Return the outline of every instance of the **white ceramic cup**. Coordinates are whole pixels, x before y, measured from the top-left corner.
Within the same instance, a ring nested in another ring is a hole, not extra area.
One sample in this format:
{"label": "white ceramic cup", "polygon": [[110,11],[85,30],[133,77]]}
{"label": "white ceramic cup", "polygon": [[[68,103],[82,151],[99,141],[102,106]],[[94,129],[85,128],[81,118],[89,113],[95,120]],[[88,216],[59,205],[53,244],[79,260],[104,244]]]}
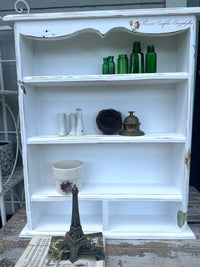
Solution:
{"label": "white ceramic cup", "polygon": [[52,165],[53,175],[54,178],[56,182],[56,191],[60,194],[64,195],[69,194],[71,194],[71,189],[75,183],[77,187],[80,192],[82,185],[82,176],[83,166],[83,162],[78,160],[66,160],[64,161],[57,162]]}

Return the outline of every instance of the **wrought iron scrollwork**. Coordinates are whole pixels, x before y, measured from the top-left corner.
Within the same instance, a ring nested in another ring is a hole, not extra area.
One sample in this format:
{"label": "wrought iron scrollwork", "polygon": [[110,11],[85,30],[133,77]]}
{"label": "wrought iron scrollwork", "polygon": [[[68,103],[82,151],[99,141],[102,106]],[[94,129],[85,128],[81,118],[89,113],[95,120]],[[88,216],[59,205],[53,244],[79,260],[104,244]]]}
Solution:
{"label": "wrought iron scrollwork", "polygon": [[20,7],[18,7],[18,4],[23,3],[26,7],[28,15],[30,12],[30,8],[28,4],[25,0],[17,0],[15,3],[15,11],[20,14],[22,14],[24,11],[24,9]]}

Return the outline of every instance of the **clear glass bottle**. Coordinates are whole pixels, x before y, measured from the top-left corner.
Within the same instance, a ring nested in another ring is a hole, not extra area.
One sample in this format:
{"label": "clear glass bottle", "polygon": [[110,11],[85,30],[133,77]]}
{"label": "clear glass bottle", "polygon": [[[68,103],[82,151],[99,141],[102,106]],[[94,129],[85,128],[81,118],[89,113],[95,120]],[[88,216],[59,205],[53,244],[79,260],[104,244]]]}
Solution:
{"label": "clear glass bottle", "polygon": [[108,58],[103,58],[102,70],[102,74],[108,74]]}
{"label": "clear glass bottle", "polygon": [[114,56],[108,56],[108,74],[115,74],[115,69]]}
{"label": "clear glass bottle", "polygon": [[133,43],[133,51],[131,55],[130,56],[130,73],[144,73],[144,56],[142,52],[141,51],[141,46],[139,41],[137,41]]}
{"label": "clear glass bottle", "polygon": [[128,59],[126,54],[122,54],[120,55],[119,56],[117,62],[117,73],[120,74],[124,74],[128,73]]}
{"label": "clear glass bottle", "polygon": [[148,73],[155,73],[157,70],[157,56],[155,52],[154,45],[148,45],[147,49],[146,58],[146,62],[145,66],[146,64],[145,72]]}

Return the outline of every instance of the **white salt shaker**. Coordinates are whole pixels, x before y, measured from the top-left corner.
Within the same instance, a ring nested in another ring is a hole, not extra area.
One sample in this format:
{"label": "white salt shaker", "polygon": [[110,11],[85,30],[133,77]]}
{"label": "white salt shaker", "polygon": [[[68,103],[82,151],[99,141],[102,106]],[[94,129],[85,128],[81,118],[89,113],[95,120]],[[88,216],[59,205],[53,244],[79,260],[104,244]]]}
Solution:
{"label": "white salt shaker", "polygon": [[71,113],[70,116],[70,130],[69,135],[73,135],[72,136],[76,135],[76,127],[77,121],[76,114],[75,113]]}
{"label": "white salt shaker", "polygon": [[67,124],[66,117],[66,113],[59,113],[57,114],[58,120],[58,134],[59,136],[63,136],[67,135]]}
{"label": "white salt shaker", "polygon": [[82,114],[82,109],[80,108],[76,108],[76,117],[77,121],[76,128],[76,135],[77,135],[79,136],[84,134],[84,128]]}

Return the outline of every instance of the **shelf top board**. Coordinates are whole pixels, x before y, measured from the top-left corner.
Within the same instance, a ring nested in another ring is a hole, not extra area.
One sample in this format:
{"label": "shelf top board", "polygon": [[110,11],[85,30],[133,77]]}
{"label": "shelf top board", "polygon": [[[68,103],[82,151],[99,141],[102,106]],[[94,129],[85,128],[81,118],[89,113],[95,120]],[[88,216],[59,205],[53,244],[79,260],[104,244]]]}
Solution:
{"label": "shelf top board", "polygon": [[24,84],[35,86],[51,86],[58,85],[63,86],[61,85],[67,86],[65,85],[72,86],[78,86],[76,85],[84,86],[101,85],[107,84],[117,85],[121,84],[125,85],[132,84],[159,84],[168,83],[166,84],[174,83],[178,83],[184,80],[188,79],[188,72],[177,72],[175,73],[154,73],[132,74],[125,74],[103,75],[70,75],[48,76],[25,76],[23,79]]}
{"label": "shelf top board", "polygon": [[67,136],[61,137],[53,135],[51,136],[35,136],[28,138],[27,144],[69,144],[74,143],[78,144],[85,143],[184,143],[185,141],[185,136],[184,136],[180,134],[171,134],[165,133],[167,134],[147,134],[143,136],[132,136],[110,135],[95,135],[73,136]]}
{"label": "shelf top board", "polygon": [[[183,196],[179,190],[176,187],[165,184],[134,184],[129,183],[127,184],[116,183],[114,184],[107,184],[103,183],[103,184],[97,183],[99,184],[83,184],[83,186],[79,193],[79,199],[102,200],[106,199],[111,200],[118,200],[122,199],[127,200],[143,200],[170,201],[183,201]],[[53,185],[40,185],[38,189],[34,193],[31,197],[31,201],[52,201],[52,199],[55,201],[66,201],[66,199],[71,199],[71,195],[62,195],[58,193]]]}
{"label": "shelf top board", "polygon": [[191,8],[164,8],[150,9],[118,10],[95,11],[67,12],[44,13],[30,14],[24,14],[8,15],[3,17],[3,20],[12,26],[15,22],[24,21],[33,21],[50,20],[73,19],[86,19],[91,18],[96,19],[108,17],[117,17],[115,18],[122,17],[128,17],[133,16],[131,17],[144,16],[161,16],[186,15],[199,15],[200,13],[200,8],[198,7],[193,7]]}

